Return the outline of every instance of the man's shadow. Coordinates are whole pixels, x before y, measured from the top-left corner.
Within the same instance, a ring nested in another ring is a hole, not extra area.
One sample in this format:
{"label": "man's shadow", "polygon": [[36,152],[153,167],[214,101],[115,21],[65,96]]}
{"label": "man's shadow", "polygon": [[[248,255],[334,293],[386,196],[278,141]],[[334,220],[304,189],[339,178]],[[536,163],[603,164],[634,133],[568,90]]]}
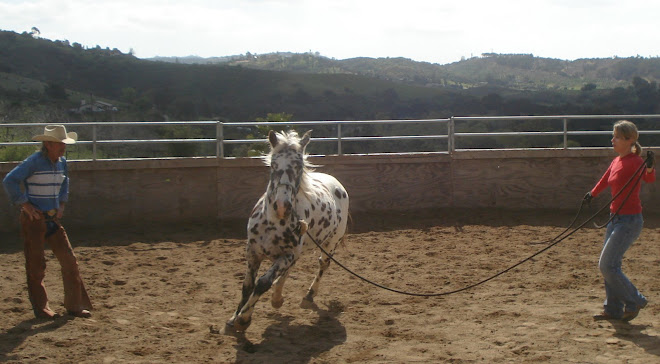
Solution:
{"label": "man's shadow", "polygon": [[629,341],[653,355],[660,356],[660,338],[656,336],[652,336],[641,332],[649,327],[646,325],[634,325],[622,322],[615,322],[613,325],[616,331],[614,336],[620,339]]}
{"label": "man's shadow", "polygon": [[25,341],[29,337],[37,334],[56,330],[69,322],[71,318],[67,316],[63,316],[52,320],[41,319],[35,318],[22,321],[12,328],[0,334],[0,362],[5,362],[11,360],[20,360],[20,358],[10,354]]}
{"label": "man's shadow", "polygon": [[276,312],[269,316],[279,322],[268,326],[262,335],[264,341],[254,344],[243,334],[237,332],[236,353],[236,363],[307,363],[321,354],[346,341],[347,336],[345,327],[338,320],[339,312],[330,311],[314,306],[313,310],[319,314],[316,320],[312,325],[291,324],[294,318],[290,316],[283,316]]}

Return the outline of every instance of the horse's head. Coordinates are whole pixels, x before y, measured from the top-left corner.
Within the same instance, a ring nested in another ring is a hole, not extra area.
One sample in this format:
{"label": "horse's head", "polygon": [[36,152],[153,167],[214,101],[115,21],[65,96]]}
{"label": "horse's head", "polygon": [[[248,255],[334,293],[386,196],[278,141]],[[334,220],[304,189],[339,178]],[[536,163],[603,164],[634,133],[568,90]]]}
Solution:
{"label": "horse's head", "polygon": [[277,133],[271,130],[268,137],[271,149],[270,153],[265,158],[266,164],[270,166],[270,179],[267,191],[267,201],[269,206],[276,214],[277,218],[282,219],[289,217],[292,211],[296,195],[300,188],[305,170],[305,148],[310,140],[311,130],[305,133],[301,139],[298,135],[296,131]]}

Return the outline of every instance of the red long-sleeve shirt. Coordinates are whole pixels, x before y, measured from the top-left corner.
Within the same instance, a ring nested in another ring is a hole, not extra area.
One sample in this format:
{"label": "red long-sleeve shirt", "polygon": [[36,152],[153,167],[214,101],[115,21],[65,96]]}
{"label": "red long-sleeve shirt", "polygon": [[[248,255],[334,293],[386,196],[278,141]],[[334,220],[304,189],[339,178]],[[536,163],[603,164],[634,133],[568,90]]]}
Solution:
{"label": "red long-sleeve shirt", "polygon": [[[630,153],[623,157],[616,157],[600,180],[592,190],[591,194],[595,197],[609,186],[613,197],[622,190],[625,185],[644,162],[642,158],[634,153]],[[622,215],[638,214],[642,212],[642,208],[640,196],[641,183],[636,183],[634,179],[626,188],[610,205],[610,211]],[[643,174],[642,179],[648,183],[654,182],[656,178],[655,167],[649,174],[644,166],[641,173]],[[620,210],[619,209],[629,192],[633,185],[634,189]]]}

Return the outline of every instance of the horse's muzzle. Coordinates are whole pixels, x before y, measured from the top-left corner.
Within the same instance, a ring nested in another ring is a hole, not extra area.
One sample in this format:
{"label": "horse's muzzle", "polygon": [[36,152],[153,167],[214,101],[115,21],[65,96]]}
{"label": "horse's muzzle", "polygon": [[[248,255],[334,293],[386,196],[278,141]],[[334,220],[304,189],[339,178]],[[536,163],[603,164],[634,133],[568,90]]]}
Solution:
{"label": "horse's muzzle", "polygon": [[276,212],[278,219],[282,219],[286,218],[291,214],[292,206],[291,202],[287,201],[280,201],[276,202]]}

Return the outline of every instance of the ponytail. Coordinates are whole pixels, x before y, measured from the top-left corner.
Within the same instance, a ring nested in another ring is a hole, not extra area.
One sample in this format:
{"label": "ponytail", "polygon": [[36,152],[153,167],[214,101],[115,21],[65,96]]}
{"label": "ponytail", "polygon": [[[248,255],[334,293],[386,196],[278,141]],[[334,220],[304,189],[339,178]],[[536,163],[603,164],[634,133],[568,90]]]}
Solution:
{"label": "ponytail", "polygon": [[635,124],[627,120],[620,120],[615,123],[613,128],[615,133],[626,139],[632,139],[636,141],[631,147],[631,152],[639,156],[641,155],[642,151],[642,146],[638,141],[639,133],[637,128]]}

